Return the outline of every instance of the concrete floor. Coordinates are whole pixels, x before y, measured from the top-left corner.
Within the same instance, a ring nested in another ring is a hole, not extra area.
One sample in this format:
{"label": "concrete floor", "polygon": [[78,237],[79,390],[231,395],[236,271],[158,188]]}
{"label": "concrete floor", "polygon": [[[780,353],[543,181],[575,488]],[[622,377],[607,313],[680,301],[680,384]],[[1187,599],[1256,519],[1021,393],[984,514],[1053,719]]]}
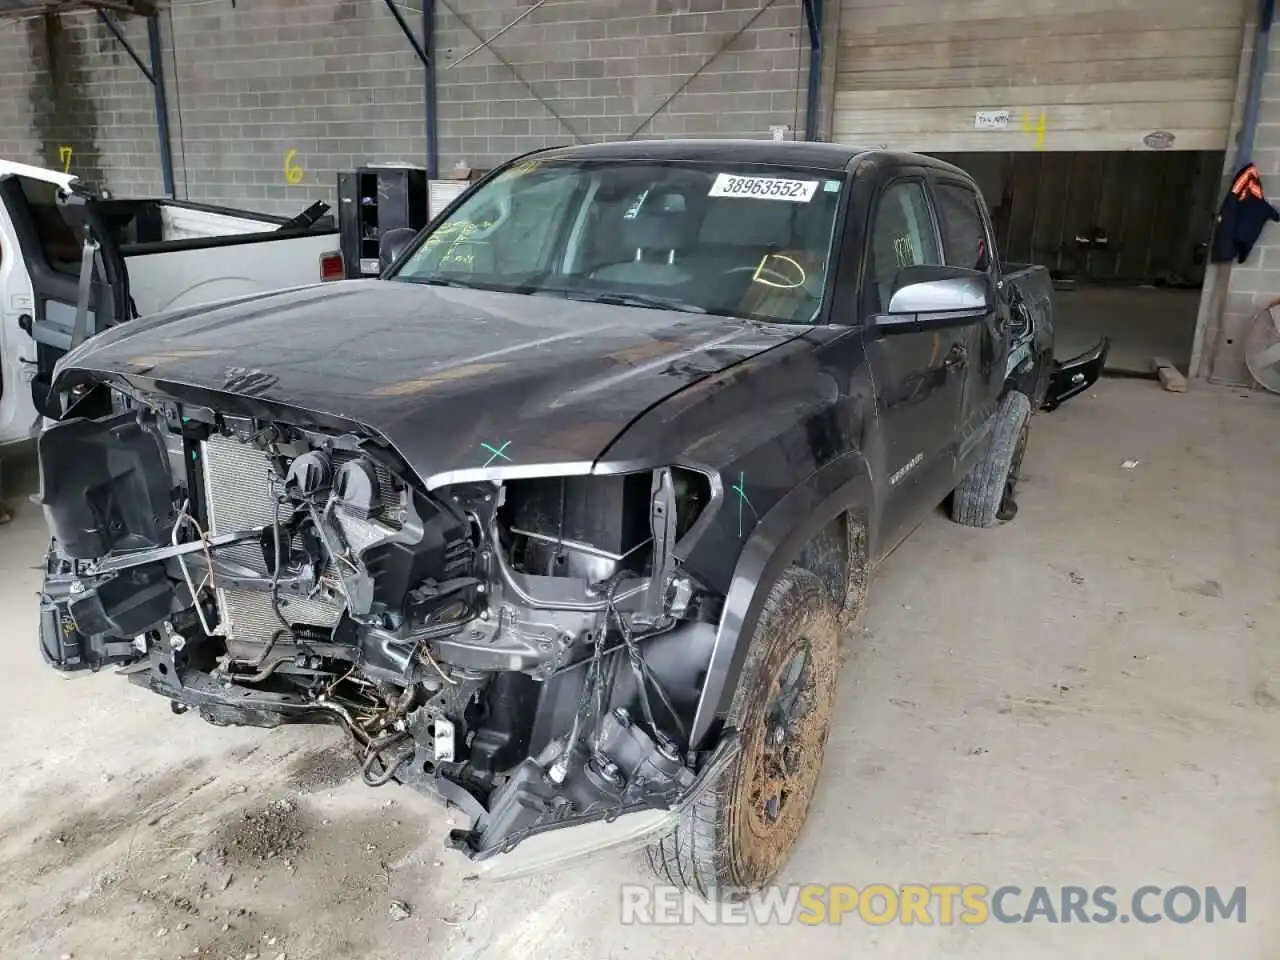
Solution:
{"label": "concrete floor", "polygon": [[[36,509],[21,503],[14,525],[0,529],[0,616],[9,627],[0,651],[0,783],[0,955],[47,958],[216,958],[540,958],[837,957],[1123,958],[1271,960],[1280,948],[1280,660],[1276,491],[1280,468],[1280,400],[1208,387],[1173,396],[1146,382],[1119,380],[1036,419],[1018,519],[996,530],[975,532],[933,517],[890,559],[874,580],[868,609],[854,630],[820,791],[785,882],[1112,885],[1125,897],[1141,884],[1248,887],[1246,924],[869,926],[854,918],[840,927],[641,927],[620,925],[618,884],[646,879],[635,858],[612,855],[563,874],[497,884],[468,882],[466,865],[440,849],[447,816],[406,790],[370,791],[351,781],[335,729],[244,730],[213,728],[110,676],[64,680],[39,663],[32,629],[43,531]],[[396,922],[387,913],[393,897],[411,905],[413,918]]]}
{"label": "concrete floor", "polygon": [[1082,285],[1056,288],[1054,294],[1056,354],[1060,358],[1070,357],[1090,347],[1103,336],[1110,336],[1112,344],[1108,359],[1108,369],[1117,372],[1151,374],[1150,361],[1155,355],[1169,359],[1187,375],[1201,294],[1199,289],[1188,290],[1148,287],[1107,287]]}

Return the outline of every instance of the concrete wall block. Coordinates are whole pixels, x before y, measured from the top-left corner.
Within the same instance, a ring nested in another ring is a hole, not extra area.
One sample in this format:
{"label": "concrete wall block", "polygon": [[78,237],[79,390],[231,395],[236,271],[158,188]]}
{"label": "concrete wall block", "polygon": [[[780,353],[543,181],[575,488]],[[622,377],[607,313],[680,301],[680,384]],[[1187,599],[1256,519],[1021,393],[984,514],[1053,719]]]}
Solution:
{"label": "concrete wall block", "polygon": [[[1255,136],[1255,146],[1261,150],[1268,148],[1280,148],[1280,111],[1266,111],[1262,113],[1263,120],[1259,123]],[[1279,97],[1280,91],[1276,91]]]}
{"label": "concrete wall block", "polygon": [[1280,269],[1266,269],[1255,265],[1260,258],[1256,249],[1248,262],[1243,265],[1238,265],[1232,270],[1230,291],[1235,292],[1264,294],[1280,297]]}

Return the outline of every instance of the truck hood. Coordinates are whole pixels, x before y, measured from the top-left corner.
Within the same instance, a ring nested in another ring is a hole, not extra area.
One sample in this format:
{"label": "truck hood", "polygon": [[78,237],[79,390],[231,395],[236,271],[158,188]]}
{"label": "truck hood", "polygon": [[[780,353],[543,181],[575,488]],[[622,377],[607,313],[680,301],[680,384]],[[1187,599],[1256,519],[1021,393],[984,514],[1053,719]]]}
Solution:
{"label": "truck hood", "polygon": [[391,443],[429,486],[480,478],[585,471],[629,424],[653,405],[703,378],[800,335],[804,329],[667,311],[391,281],[353,280],[276,292],[130,321],[90,339],[59,362],[59,380],[78,370],[232,413],[288,418],[288,410],[312,413],[311,422],[356,425],[371,429]]}

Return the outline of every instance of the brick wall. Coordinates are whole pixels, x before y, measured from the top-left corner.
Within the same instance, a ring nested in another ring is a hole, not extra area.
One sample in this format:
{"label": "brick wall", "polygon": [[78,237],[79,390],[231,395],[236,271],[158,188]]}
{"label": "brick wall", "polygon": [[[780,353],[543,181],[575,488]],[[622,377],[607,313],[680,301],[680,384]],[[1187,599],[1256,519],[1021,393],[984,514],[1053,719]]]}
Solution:
{"label": "brick wall", "polygon": [[[120,193],[153,194],[162,190],[151,86],[97,16],[81,13],[72,15],[0,21],[0,157],[52,167],[64,166],[63,148],[71,149],[71,168],[89,180],[106,185]],[[122,23],[120,28],[145,58],[147,49],[145,23],[136,20]]]}
{"label": "brick wall", "polygon": [[[536,146],[639,136],[767,136],[773,123],[802,129],[808,41],[800,0],[547,0],[483,50],[463,56],[532,5],[528,0],[436,0],[440,167],[445,172],[460,160],[481,169]],[[232,0],[175,0],[161,20],[177,193],[192,200],[291,213],[315,199],[333,200],[336,172],[368,161],[424,163],[423,74],[416,57],[382,0],[257,0],[232,6]],[[57,165],[59,146],[73,146],[72,169],[121,193],[159,193],[161,186],[151,88],[106,28],[89,13],[0,24],[0,156]],[[136,19],[123,27],[145,61],[147,50],[144,24]],[[414,31],[421,30],[420,7],[398,5]],[[302,173],[296,184],[286,174],[286,151]]]}

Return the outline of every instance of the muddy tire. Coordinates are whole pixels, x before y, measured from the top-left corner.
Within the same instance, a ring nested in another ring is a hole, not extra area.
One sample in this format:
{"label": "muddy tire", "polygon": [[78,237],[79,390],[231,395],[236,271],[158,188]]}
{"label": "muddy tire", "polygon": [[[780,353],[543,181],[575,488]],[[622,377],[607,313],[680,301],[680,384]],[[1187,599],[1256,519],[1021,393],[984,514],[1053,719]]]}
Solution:
{"label": "muddy tire", "polygon": [[1030,399],[1023,393],[1011,391],[1002,400],[997,410],[987,453],[963,479],[954,492],[951,513],[954,522],[973,527],[990,527],[1001,521],[1010,520],[1016,512],[1015,495],[1027,442],[1031,412]]}
{"label": "muddy tire", "polygon": [[838,667],[838,609],[817,576],[799,567],[788,567],[772,587],[751,642],[727,723],[741,732],[742,749],[728,770],[701,795],[671,834],[647,849],[649,864],[662,882],[678,885],[711,900],[738,899],[768,883],[786,863],[800,834],[818,781],[835,698]]}

